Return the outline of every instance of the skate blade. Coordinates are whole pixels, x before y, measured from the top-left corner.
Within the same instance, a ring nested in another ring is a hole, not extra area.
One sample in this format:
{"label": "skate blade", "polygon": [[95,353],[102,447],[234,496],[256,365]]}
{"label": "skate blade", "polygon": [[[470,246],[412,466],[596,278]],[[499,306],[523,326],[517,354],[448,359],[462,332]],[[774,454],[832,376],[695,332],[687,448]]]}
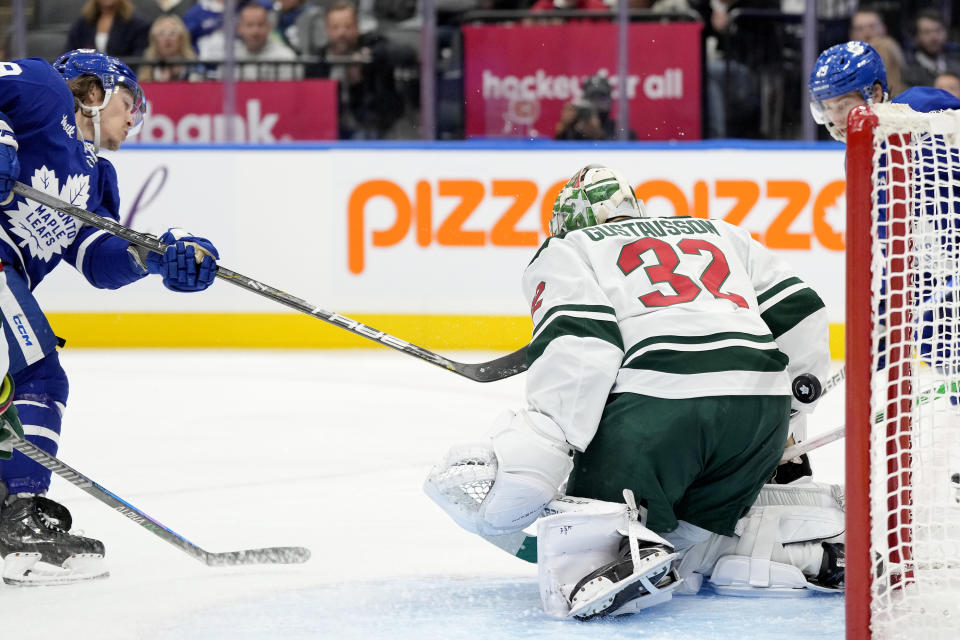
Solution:
{"label": "skate blade", "polygon": [[69,584],[108,577],[109,573],[100,554],[76,554],[65,560],[61,567],[41,561],[41,553],[32,552],[10,553],[4,558],[3,583],[13,586],[40,586]]}
{"label": "skate blade", "polygon": [[[567,617],[582,619],[604,614],[614,603],[616,596],[628,588],[653,574],[668,568],[677,556],[675,553],[659,552],[645,557],[634,570],[633,574],[621,581],[614,583],[607,579],[598,577],[582,586],[579,592],[573,595],[570,612]],[[655,596],[657,594],[649,594],[645,597]]]}

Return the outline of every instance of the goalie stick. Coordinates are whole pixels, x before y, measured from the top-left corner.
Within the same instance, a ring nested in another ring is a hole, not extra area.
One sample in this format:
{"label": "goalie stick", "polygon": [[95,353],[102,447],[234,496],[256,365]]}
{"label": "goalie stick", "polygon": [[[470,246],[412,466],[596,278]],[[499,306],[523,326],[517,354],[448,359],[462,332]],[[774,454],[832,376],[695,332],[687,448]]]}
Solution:
{"label": "goalie stick", "polygon": [[[786,448],[783,455],[781,462],[785,462],[840,439],[845,436],[845,425],[841,425],[816,437]],[[960,383],[951,380],[949,392],[946,383],[936,385],[920,392],[915,401],[916,405],[922,405],[949,394],[960,394]],[[876,411],[873,418],[875,424],[881,423],[884,419],[884,411]],[[837,373],[844,374],[844,368]]]}
{"label": "goalie stick", "polygon": [[292,564],[306,562],[310,556],[309,549],[302,547],[267,547],[228,552],[212,552],[206,551],[152,518],[140,510],[55,457],[26,440],[17,438],[12,444],[17,450],[132,521],[208,566],[250,565],[261,564]]}
{"label": "goalie stick", "polygon": [[[507,355],[483,363],[463,363],[450,360],[426,349],[412,344],[334,312],[326,311],[306,301],[222,266],[217,266],[217,277],[286,306],[393,349],[451,371],[469,379],[480,382],[496,381],[519,374],[527,369],[526,346]],[[18,194],[76,218],[94,227],[104,230],[137,246],[162,254],[168,247],[152,235],[135,231],[117,222],[68,203],[17,181],[12,191]]]}

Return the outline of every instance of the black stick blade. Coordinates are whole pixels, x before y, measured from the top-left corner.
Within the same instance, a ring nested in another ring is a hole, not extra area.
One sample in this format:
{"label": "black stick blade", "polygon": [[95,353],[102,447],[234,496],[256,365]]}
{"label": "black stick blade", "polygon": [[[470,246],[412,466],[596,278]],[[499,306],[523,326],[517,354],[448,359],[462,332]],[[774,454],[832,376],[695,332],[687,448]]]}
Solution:
{"label": "black stick blade", "polygon": [[527,346],[518,350],[490,361],[479,363],[453,363],[453,370],[463,376],[478,382],[489,382],[501,380],[518,374],[527,370]]}

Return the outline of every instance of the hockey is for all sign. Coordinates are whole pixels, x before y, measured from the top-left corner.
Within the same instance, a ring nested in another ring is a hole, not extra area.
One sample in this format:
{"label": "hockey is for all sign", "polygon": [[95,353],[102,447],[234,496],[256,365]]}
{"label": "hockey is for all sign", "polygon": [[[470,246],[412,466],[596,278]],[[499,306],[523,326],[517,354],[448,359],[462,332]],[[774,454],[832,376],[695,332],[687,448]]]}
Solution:
{"label": "hockey is for all sign", "polygon": [[[464,27],[466,131],[470,137],[504,137],[553,138],[564,104],[584,105],[582,88],[585,78],[596,75],[605,76],[612,87],[613,97],[611,116],[616,118],[620,91],[617,69],[617,25],[610,23],[575,23],[562,25],[524,26],[485,25]],[[628,68],[626,93],[629,104],[629,126],[640,140],[695,140],[701,137],[701,98],[700,23],[670,23],[666,24],[631,24],[628,28]]]}

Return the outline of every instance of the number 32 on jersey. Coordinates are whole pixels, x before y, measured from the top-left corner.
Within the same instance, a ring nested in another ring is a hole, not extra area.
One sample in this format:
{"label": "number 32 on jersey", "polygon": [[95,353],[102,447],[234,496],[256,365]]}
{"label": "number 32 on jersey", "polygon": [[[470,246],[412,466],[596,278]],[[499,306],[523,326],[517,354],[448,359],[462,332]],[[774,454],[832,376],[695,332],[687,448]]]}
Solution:
{"label": "number 32 on jersey", "polygon": [[[621,249],[617,264],[625,276],[642,267],[653,284],[667,283],[677,293],[668,295],[656,291],[640,296],[639,300],[647,307],[662,307],[693,301],[704,289],[716,298],[729,300],[741,307],[748,308],[748,303],[743,297],[734,293],[723,293],[720,289],[730,274],[729,264],[721,249],[706,240],[686,237],[674,246],[660,239],[649,237],[629,243]],[[697,281],[690,277],[676,272],[681,259],[681,254],[698,255],[710,254],[711,260]],[[655,254],[658,264],[644,264],[642,255],[650,250]]]}

